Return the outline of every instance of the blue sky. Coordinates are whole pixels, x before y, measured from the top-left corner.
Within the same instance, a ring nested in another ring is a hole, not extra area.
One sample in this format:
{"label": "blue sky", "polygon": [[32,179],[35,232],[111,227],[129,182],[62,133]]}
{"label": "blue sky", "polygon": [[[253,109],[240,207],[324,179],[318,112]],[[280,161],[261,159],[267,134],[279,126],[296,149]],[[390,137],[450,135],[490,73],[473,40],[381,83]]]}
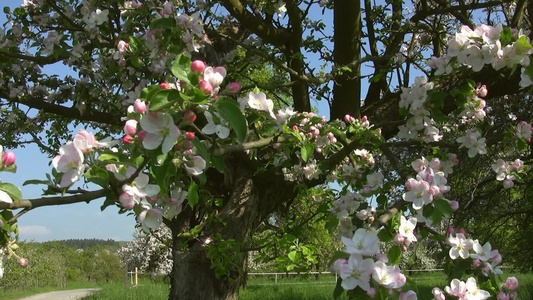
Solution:
{"label": "blue sky", "polygon": [[[131,240],[134,230],[135,220],[133,216],[119,215],[117,207],[109,207],[103,211],[99,210],[103,199],[88,203],[43,207],[31,211],[19,218],[20,240],[44,242],[45,241],[75,238],[79,239],[88,238],[112,239],[119,240]],[[45,174],[51,172],[50,159],[39,151],[35,145],[28,145],[24,148],[13,149],[16,155],[17,174],[13,174],[4,172],[0,173],[0,180],[20,186],[24,199],[32,199],[41,197],[43,186],[34,185],[22,186],[25,181],[31,179],[46,179]],[[13,9],[23,1],[0,1],[2,8],[7,5]],[[5,22],[5,14],[0,12],[0,25]],[[64,71],[59,75],[66,75],[68,69],[64,67]]]}

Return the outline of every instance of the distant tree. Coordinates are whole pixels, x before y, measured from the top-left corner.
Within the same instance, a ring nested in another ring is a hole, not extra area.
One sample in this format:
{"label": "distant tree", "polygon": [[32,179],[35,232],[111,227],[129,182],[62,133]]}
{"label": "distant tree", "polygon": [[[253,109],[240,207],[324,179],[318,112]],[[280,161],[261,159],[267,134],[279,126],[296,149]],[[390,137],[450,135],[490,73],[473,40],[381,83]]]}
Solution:
{"label": "distant tree", "polygon": [[172,238],[170,229],[164,225],[159,228],[149,233],[145,233],[141,231],[134,235],[134,239],[126,244],[125,246],[119,249],[118,254],[122,261],[123,265],[128,271],[132,271],[137,267],[139,272],[162,275],[169,275],[172,270]]}

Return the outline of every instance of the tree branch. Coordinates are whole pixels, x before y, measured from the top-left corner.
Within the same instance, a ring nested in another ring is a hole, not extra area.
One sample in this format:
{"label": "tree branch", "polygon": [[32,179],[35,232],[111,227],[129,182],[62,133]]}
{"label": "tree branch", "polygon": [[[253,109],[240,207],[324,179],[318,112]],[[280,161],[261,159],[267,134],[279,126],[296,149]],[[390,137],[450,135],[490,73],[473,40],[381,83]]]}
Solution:
{"label": "tree branch", "polygon": [[0,202],[0,209],[17,209],[22,208],[30,210],[38,207],[58,205],[63,205],[84,202],[88,203],[96,199],[106,196],[111,190],[107,188],[89,192],[70,196],[45,197],[33,199],[25,199],[11,203]]}

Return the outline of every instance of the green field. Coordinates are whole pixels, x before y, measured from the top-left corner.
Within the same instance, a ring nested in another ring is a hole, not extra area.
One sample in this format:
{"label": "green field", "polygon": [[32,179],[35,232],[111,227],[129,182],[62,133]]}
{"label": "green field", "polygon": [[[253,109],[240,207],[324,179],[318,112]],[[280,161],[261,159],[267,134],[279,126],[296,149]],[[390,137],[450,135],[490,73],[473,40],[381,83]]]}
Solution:
{"label": "green field", "polygon": [[[279,276],[276,284],[273,276],[266,277],[250,276],[247,288],[242,289],[240,293],[240,299],[245,300],[311,300],[332,299],[335,277],[323,275],[318,281],[312,276],[295,276],[290,278]],[[103,290],[83,300],[162,300],[167,299],[169,287],[167,283],[160,281],[154,282],[148,279],[141,278],[137,287],[133,287],[128,281],[120,283],[108,283],[99,285]],[[414,289],[419,295],[419,300],[432,300],[431,290],[435,285],[443,288],[446,284],[445,277],[440,273],[425,273],[412,276],[414,283],[410,284],[409,288]],[[519,294],[520,300],[533,299],[533,274],[511,274],[507,276],[516,276],[520,283]],[[37,293],[49,291],[53,289],[43,289],[15,293],[17,294],[0,292],[0,299],[11,300]],[[93,286],[82,286],[78,284],[71,284],[69,288],[95,287]]]}

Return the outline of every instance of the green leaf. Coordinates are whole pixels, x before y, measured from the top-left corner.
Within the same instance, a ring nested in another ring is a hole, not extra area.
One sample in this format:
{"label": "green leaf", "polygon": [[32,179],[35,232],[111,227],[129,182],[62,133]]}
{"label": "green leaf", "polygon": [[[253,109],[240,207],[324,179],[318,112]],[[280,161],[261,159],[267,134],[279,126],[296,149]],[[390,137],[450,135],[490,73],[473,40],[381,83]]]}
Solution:
{"label": "green leaf", "polygon": [[162,19],[157,19],[153,21],[150,25],[150,29],[152,30],[160,28],[169,29],[176,27],[176,20],[173,18],[160,18]]}
{"label": "green leaf", "polygon": [[103,211],[109,206],[115,205],[116,201],[117,201],[116,196],[111,195],[107,195],[105,200],[101,207],[100,206],[101,211]]}
{"label": "green leaf", "polygon": [[49,181],[45,180],[37,180],[33,179],[35,180],[28,180],[23,183],[23,186],[29,185],[33,185],[42,184],[48,185]]}
{"label": "green leaf", "polygon": [[297,257],[297,253],[296,251],[292,251],[290,252],[289,252],[288,256],[291,261],[294,262],[296,261]]}
{"label": "green leaf", "polygon": [[104,161],[119,162],[120,160],[120,158],[118,154],[110,153],[102,153],[104,154],[100,154],[97,159],[100,161]]}
{"label": "green leaf", "polygon": [[389,250],[387,256],[389,260],[389,264],[392,265],[396,265],[400,262],[402,253],[401,249],[399,245],[393,245]]}
{"label": "green leaf", "polygon": [[6,172],[16,173],[17,168],[15,164],[13,164],[11,165],[6,167],[4,166],[1,170],[1,171]]}
{"label": "green leaf", "polygon": [[339,299],[342,295],[344,292],[344,288],[340,285],[342,284],[342,280],[340,277],[337,281],[335,288],[333,292],[333,295],[334,299]]}
{"label": "green leaf", "polygon": [[500,33],[500,39],[502,46],[502,47],[508,45],[510,42],[511,44],[512,37],[512,33],[510,28],[509,27],[505,27]]}
{"label": "green leaf", "polygon": [[161,90],[159,86],[157,85],[152,85],[150,86],[141,90],[140,99],[144,100],[145,101],[150,101],[151,97],[157,92]]}
{"label": "green leaf", "polygon": [[188,202],[191,207],[194,208],[194,207],[199,201],[198,186],[195,182],[191,182],[190,187],[189,185],[188,193],[187,198],[188,196]]}
{"label": "green leaf", "polygon": [[155,93],[152,97],[150,101],[150,110],[157,110],[165,108],[170,106],[180,99],[180,92],[174,89],[168,89],[164,90],[161,90]]}
{"label": "green leaf", "polygon": [[0,190],[1,190],[5,192],[11,197],[14,202],[22,200],[22,195],[20,189],[16,186],[12,184],[8,183],[0,183]]}
{"label": "green leaf", "polygon": [[529,42],[528,37],[524,36],[521,36],[516,42],[516,48],[515,46],[516,55],[520,55],[525,53],[532,49],[533,47]]}
{"label": "green leaf", "polygon": [[386,205],[386,204],[388,200],[388,199],[385,195],[382,195],[378,196],[376,200],[378,204],[382,206]]}
{"label": "green leaf", "polygon": [[389,242],[393,240],[393,236],[387,228],[382,228],[378,233],[379,240],[382,242]]}
{"label": "green leaf", "polygon": [[203,157],[206,161],[210,161],[211,157],[209,152],[207,146],[198,139],[194,138],[196,139],[192,140],[193,144],[195,147],[198,154]]}
{"label": "green leaf", "polygon": [[211,161],[212,165],[221,173],[224,173],[225,165],[225,163],[224,156],[214,156]]}
{"label": "green leaf", "polygon": [[182,54],[181,54],[177,56],[176,57],[171,68],[171,71],[174,76],[180,80],[188,84],[192,84],[191,83],[188,77],[188,72],[186,71],[190,69],[191,61],[192,60],[188,57]]}
{"label": "green leaf", "polygon": [[302,160],[306,163],[313,154],[315,148],[313,144],[307,144],[303,146],[302,146],[300,151],[301,153]]}
{"label": "green leaf", "polygon": [[131,36],[130,35],[128,44],[130,49],[134,52],[138,49],[142,47],[142,43],[138,38]]}
{"label": "green leaf", "polygon": [[247,126],[246,121],[236,101],[232,100],[220,100],[216,103],[216,107],[222,118],[228,121],[230,125],[234,130],[236,134],[238,141],[242,142],[245,140],[247,132]]}
{"label": "green leaf", "polygon": [[107,186],[109,179],[109,174],[104,170],[96,166],[92,166],[85,172],[84,176],[87,180],[96,184],[102,187],[107,187]]}
{"label": "green leaf", "polygon": [[448,218],[451,217],[451,207],[448,201],[447,201],[443,199],[437,199],[433,201],[433,203],[436,209],[442,213],[442,215]]}
{"label": "green leaf", "polygon": [[158,155],[156,158],[157,163],[161,165],[165,162],[168,156],[168,153],[163,153],[165,154]]}

